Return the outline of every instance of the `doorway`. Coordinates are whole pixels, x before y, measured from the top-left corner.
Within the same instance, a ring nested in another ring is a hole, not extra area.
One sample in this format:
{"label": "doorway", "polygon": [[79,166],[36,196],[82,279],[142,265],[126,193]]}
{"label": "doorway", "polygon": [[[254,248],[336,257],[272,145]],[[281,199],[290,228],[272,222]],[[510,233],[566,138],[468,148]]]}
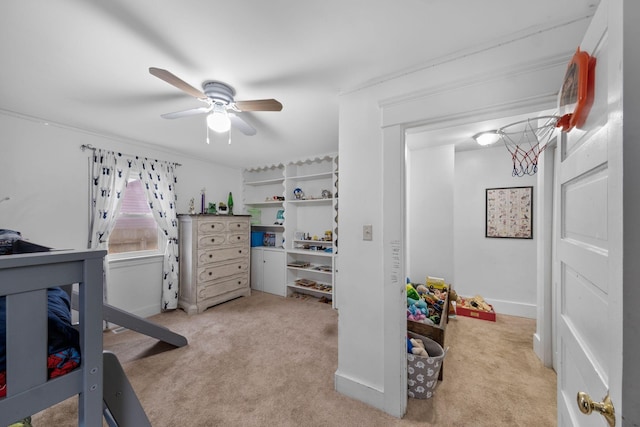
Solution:
{"label": "doorway", "polygon": [[[534,112],[471,123],[457,123],[452,126],[416,126],[407,128],[398,144],[404,153],[405,225],[405,273],[412,281],[421,282],[428,275],[446,278],[460,295],[484,294],[493,298],[498,312],[537,320],[537,330],[532,339],[532,347],[545,366],[551,367],[553,353],[551,279],[551,251],[544,248],[552,242],[553,170],[554,147],[541,162],[550,162],[551,167],[541,168],[538,175],[526,178],[512,177],[509,153],[501,142],[490,148],[479,149],[470,136],[478,131],[499,128],[520,119],[552,114],[548,109]],[[541,204],[535,210],[534,241],[504,241],[512,239],[486,239],[484,235],[485,189],[497,185],[513,186],[532,185],[536,190],[535,197]],[[479,271],[488,276],[493,275],[495,280],[473,281],[474,287],[458,286],[468,273],[477,277]],[[497,257],[505,266],[496,270],[496,265],[478,257],[478,253],[495,254],[501,251],[505,253]],[[500,280],[496,280],[496,271],[511,270]],[[511,280],[519,274],[518,286],[501,282]],[[547,274],[539,274],[540,264],[549,269]],[[480,281],[496,287],[475,287]],[[511,294],[501,293],[499,288],[510,288]]]}
{"label": "doorway", "polygon": [[[479,294],[489,298],[499,313],[544,320],[544,313],[538,313],[541,304],[538,295],[546,285],[545,297],[550,291],[550,272],[542,284],[538,285],[539,258],[545,267],[551,264],[551,251],[538,248],[539,243],[550,243],[553,167],[544,169],[544,174],[512,176],[511,156],[501,141],[485,148],[479,145],[470,137],[479,131],[496,129],[519,120],[551,114],[547,109],[514,116],[435,129],[424,127],[408,128],[405,135],[406,237],[406,274],[411,280],[418,283],[423,281],[427,275],[441,277],[453,285],[459,295],[468,296]],[[533,239],[494,239],[485,237],[486,188],[492,188],[532,186],[534,191]],[[553,162],[552,152],[545,160]],[[546,209],[548,213],[541,215],[539,209]],[[549,303],[544,309],[551,309]]]}

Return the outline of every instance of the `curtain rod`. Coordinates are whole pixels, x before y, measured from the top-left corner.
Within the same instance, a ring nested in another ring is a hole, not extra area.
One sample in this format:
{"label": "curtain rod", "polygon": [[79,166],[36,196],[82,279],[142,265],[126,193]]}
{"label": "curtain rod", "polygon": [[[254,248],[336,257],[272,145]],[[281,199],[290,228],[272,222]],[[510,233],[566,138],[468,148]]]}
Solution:
{"label": "curtain rod", "polygon": [[[95,152],[96,149],[98,149],[90,144],[83,144],[79,147],[84,151],[88,149],[91,150]],[[171,163],[175,165],[176,166],[182,166],[182,164],[175,162],[168,162],[166,163]],[[124,154],[126,155],[134,157],[136,157],[129,154]],[[159,160],[155,159],[153,159],[157,161]]]}

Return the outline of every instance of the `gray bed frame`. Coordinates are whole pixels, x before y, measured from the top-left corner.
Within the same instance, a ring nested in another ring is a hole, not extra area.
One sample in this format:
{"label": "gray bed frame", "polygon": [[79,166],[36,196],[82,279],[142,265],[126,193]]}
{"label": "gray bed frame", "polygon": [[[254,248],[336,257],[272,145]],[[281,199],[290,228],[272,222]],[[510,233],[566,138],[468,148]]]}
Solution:
{"label": "gray bed frame", "polygon": [[[147,426],[151,425],[114,353],[103,352],[102,334],[103,304],[102,298],[103,262],[106,251],[100,250],[31,253],[0,256],[0,296],[6,296],[7,365],[6,370],[7,396],[0,400],[0,426],[5,426],[43,410],[74,395],[78,395],[78,426],[102,426],[103,416],[109,426]],[[66,375],[48,380],[46,367],[47,351],[47,287],[60,286],[69,291],[75,282],[79,285],[76,300],[79,316],[80,343],[82,358],[80,367]]]}

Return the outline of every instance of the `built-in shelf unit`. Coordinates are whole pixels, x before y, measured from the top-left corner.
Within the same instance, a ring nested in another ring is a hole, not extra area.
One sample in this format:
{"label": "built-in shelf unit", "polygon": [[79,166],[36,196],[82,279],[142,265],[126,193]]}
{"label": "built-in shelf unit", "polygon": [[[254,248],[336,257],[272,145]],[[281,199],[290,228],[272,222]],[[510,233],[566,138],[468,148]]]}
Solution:
{"label": "built-in shelf unit", "polygon": [[[252,215],[251,226],[252,232],[275,233],[275,247],[267,248],[271,250],[278,249],[283,251],[282,274],[269,275],[273,277],[284,277],[283,283],[274,286],[273,284],[264,285],[266,278],[258,275],[263,283],[262,287],[277,295],[289,296],[304,294],[332,302],[333,307],[337,308],[334,291],[336,284],[336,260],[338,252],[337,230],[338,210],[338,159],[336,155],[329,155],[311,159],[283,164],[245,169],[244,174],[244,204],[247,214]],[[255,262],[252,267],[258,268]]]}

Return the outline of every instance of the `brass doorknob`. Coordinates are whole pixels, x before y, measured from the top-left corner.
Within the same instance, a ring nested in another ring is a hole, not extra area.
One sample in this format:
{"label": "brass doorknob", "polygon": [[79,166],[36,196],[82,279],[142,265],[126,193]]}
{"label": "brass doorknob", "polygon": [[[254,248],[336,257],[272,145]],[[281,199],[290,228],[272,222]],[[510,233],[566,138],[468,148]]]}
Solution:
{"label": "brass doorknob", "polygon": [[605,417],[610,427],[615,427],[615,412],[613,404],[608,393],[603,400],[603,402],[594,402],[588,394],[584,392],[578,392],[577,397],[577,401],[580,411],[584,414],[589,415],[594,410],[598,412]]}

